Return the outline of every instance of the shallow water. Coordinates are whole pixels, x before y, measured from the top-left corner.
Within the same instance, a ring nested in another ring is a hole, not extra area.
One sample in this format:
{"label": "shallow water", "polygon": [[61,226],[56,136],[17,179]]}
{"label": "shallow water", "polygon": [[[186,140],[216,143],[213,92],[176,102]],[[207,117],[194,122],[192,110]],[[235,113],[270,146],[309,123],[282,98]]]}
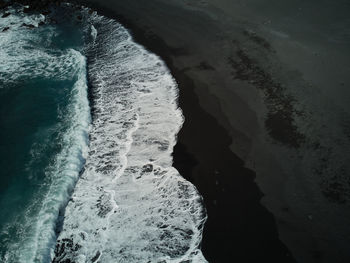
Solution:
{"label": "shallow water", "polygon": [[99,260],[103,262],[181,262],[188,259],[194,262],[206,262],[198,248],[201,239],[202,229],[206,217],[201,198],[194,186],[182,178],[172,166],[172,153],[176,140],[176,135],[183,122],[182,114],[177,105],[178,90],[176,84],[165,65],[160,59],[133,42],[128,32],[116,21],[94,14],[87,17],[93,41],[87,48],[89,71],[89,82],[91,86],[93,106],[93,121],[90,135],[91,141],[89,154],[82,177],[78,182],[72,197],[72,201],[68,204],[63,229],[58,240],[55,262],[62,262],[67,259],[84,261],[89,260]]}

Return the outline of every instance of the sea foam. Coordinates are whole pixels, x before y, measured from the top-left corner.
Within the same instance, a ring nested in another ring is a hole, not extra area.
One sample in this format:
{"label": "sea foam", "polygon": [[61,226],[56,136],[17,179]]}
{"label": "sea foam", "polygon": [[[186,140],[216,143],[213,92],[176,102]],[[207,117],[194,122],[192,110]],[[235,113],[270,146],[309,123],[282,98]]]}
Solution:
{"label": "sea foam", "polygon": [[178,90],[177,85],[163,61],[134,42],[125,28],[115,21],[96,14],[88,15],[87,10],[84,16],[87,34],[90,38],[90,43],[86,47],[86,54],[88,58],[88,77],[91,87],[93,118],[91,131],[89,152],[84,169],[66,209],[62,231],[58,238],[53,262],[110,262],[206,262],[200,250],[203,226],[206,219],[206,214],[201,197],[195,187],[183,178],[172,165],[172,153],[176,140],[176,136],[184,121],[181,111],[177,104]]}

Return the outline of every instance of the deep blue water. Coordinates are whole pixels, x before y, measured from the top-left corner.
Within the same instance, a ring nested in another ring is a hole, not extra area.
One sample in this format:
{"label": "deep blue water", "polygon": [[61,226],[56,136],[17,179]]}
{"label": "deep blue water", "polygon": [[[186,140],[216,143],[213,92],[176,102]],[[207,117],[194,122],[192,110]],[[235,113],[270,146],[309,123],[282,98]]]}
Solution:
{"label": "deep blue water", "polygon": [[[1,19],[1,28],[9,26],[9,30],[1,34],[0,67],[0,164],[1,168],[0,186],[0,261],[14,262],[21,258],[30,262],[31,252],[53,241],[54,220],[59,210],[66,203],[66,199],[73,187],[84,161],[83,151],[87,144],[87,132],[90,112],[88,108],[86,78],[86,64],[84,58],[79,52],[83,45],[83,40],[81,26],[75,19],[68,16],[57,24],[50,23],[39,15],[25,15],[18,9],[9,9],[12,15]],[[37,26],[39,21],[46,21],[44,25],[31,29],[22,26],[23,21]],[[54,185],[58,185],[60,181],[61,186],[53,190],[59,195],[55,200],[51,198]],[[41,237],[46,227],[51,229],[51,236]],[[58,17],[65,15],[58,13],[54,15]],[[51,212],[52,218],[46,215]]]}

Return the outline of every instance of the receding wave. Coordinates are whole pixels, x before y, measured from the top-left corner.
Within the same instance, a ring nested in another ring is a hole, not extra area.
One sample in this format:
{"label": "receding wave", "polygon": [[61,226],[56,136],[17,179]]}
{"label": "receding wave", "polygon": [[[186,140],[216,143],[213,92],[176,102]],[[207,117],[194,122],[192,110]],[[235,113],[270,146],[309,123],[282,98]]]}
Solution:
{"label": "receding wave", "polygon": [[164,63],[158,58],[133,41],[126,29],[115,21],[96,14],[88,15],[87,10],[84,16],[87,24],[85,29],[88,33],[90,40],[86,47],[88,62],[88,75],[92,98],[93,118],[90,134],[90,143],[89,152],[84,169],[65,212],[63,227],[58,239],[53,262],[206,262],[199,248],[206,215],[201,197],[194,186],[183,178],[172,165],[172,153],[176,140],[176,136],[183,123],[183,116],[177,104],[178,90],[175,82]]}

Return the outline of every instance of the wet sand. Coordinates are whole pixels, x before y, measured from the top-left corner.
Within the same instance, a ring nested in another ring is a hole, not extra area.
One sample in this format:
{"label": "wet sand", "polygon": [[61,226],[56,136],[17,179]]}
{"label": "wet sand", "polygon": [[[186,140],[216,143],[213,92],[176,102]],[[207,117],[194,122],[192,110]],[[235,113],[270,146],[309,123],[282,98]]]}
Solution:
{"label": "wet sand", "polygon": [[[116,18],[130,30],[136,41],[164,59],[179,85],[180,94],[179,105],[183,111],[186,121],[178,136],[178,143],[174,150],[174,165],[182,175],[195,184],[204,199],[208,214],[203,236],[202,250],[209,262],[295,262],[348,262],[350,255],[348,250],[350,231],[347,223],[350,218],[350,213],[347,203],[349,196],[347,187],[339,187],[349,170],[344,166],[344,173],[335,172],[336,166],[347,162],[348,149],[344,138],[343,148],[333,146],[340,133],[334,129],[321,128],[333,117],[319,108],[333,110],[327,100],[327,93],[313,90],[320,80],[329,84],[335,73],[318,63],[320,59],[327,60],[327,56],[318,56],[307,50],[305,42],[298,42],[285,33],[270,29],[268,19],[253,16],[252,11],[237,1],[137,1],[90,0],[80,2],[89,3],[105,15]],[[348,79],[341,79],[342,85],[348,85]],[[258,28],[257,23],[264,21],[266,25]],[[343,118],[347,119],[347,108]],[[342,98],[345,104],[347,95]],[[337,156],[346,156],[342,160]],[[318,66],[311,67],[311,62]]]}

